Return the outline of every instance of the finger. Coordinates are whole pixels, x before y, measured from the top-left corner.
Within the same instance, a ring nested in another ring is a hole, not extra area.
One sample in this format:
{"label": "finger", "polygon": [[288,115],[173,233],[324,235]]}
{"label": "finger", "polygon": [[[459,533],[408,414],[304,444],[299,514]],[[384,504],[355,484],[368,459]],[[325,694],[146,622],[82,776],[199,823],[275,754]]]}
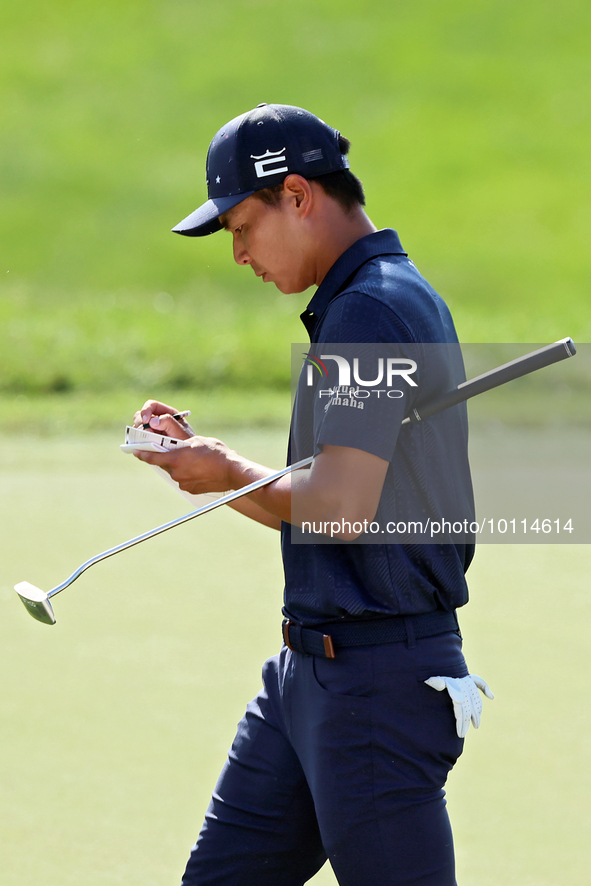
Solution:
{"label": "finger", "polygon": [[467,699],[460,702],[454,701],[452,697],[454,713],[456,720],[456,730],[458,737],[465,738],[471,721],[471,713],[469,704],[466,704]]}
{"label": "finger", "polygon": [[[447,689],[453,703],[456,719],[457,733],[460,738],[464,738],[468,731],[472,716],[472,706],[469,694],[469,688],[465,682],[466,678],[455,678],[447,677],[445,680]],[[470,688],[473,686],[470,681]]]}
{"label": "finger", "polygon": [[152,416],[156,411],[157,401],[147,400],[139,411],[134,415],[134,422],[136,426],[141,427],[148,424]]}
{"label": "finger", "polygon": [[132,455],[139,460],[162,468],[170,473],[173,468],[173,464],[171,458],[176,453],[164,452],[160,453],[160,452],[149,450],[133,450]]}
{"label": "finger", "polygon": [[485,680],[476,675],[470,675],[472,679],[478,688],[483,692],[486,697],[490,699],[494,699],[494,694],[493,694]]}
{"label": "finger", "polygon": [[480,724],[482,709],[482,699],[473,681],[468,677],[468,686],[469,696],[471,707],[471,720],[475,728],[479,728]]}
{"label": "finger", "polygon": [[446,687],[450,696],[455,703],[459,704],[463,704],[467,696],[462,682],[462,678],[455,678],[448,677],[444,678]]}
{"label": "finger", "polygon": [[150,418],[149,423],[151,429],[167,436],[173,437],[177,439],[188,439],[192,436],[184,426],[169,413],[164,415],[154,415]]}
{"label": "finger", "polygon": [[462,688],[460,679],[447,677],[435,676],[424,681],[425,683],[438,691],[447,690],[453,705],[453,710],[456,722],[456,730],[457,734],[460,738],[464,738],[467,733],[471,719],[471,707],[466,694]]}
{"label": "finger", "polygon": [[136,412],[134,416],[134,427],[140,427],[149,424],[151,417],[157,415],[168,414],[172,415],[177,414],[178,410],[174,407],[151,399],[145,402],[141,409]]}
{"label": "finger", "polygon": [[446,687],[444,678],[439,676],[435,676],[423,681],[428,685],[438,691],[443,691]]}
{"label": "finger", "polygon": [[132,455],[139,460],[150,464],[156,463],[151,461],[151,457],[154,453],[150,452],[146,450],[133,450]]}
{"label": "finger", "polygon": [[154,413],[154,408],[157,401],[147,400],[141,408],[141,409],[135,412],[134,417],[134,427],[143,427],[149,424],[150,419]]}

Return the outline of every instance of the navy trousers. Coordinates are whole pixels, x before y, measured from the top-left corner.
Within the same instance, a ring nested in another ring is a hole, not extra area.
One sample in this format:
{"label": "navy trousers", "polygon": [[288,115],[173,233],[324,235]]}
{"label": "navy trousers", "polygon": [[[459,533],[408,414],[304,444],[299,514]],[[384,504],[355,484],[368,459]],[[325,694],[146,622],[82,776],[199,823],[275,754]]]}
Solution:
{"label": "navy trousers", "polygon": [[432,675],[465,676],[468,672],[456,632],[428,638],[377,646],[338,649],[336,660],[308,656],[285,648],[264,664],[262,691],[248,706],[207,811],[204,826],[192,851],[182,882],[184,886],[301,886],[329,859],[340,886],[455,886],[453,842],[442,789],[448,774],[463,749],[463,741],[457,737],[452,705],[447,692],[437,692],[423,682]]}

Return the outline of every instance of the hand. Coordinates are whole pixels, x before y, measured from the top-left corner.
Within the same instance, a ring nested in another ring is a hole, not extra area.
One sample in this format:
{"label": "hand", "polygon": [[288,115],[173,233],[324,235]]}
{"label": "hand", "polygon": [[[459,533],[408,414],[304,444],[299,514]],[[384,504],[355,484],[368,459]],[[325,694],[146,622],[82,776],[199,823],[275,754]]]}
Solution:
{"label": "hand", "polygon": [[147,400],[141,408],[134,414],[134,427],[141,427],[145,424],[149,424],[152,416],[169,415],[173,415],[178,414],[179,410],[172,406],[167,405],[158,401],[151,400]]}
{"label": "hand", "polygon": [[[237,454],[217,439],[197,436],[189,437],[169,414],[160,419],[159,432],[182,439],[190,439],[187,446],[163,453],[144,450],[134,450],[133,455],[140,460],[159,467],[166,471],[177,484],[182,491],[197,494],[209,492],[219,492],[233,488],[235,480],[232,472],[238,459]],[[177,432],[170,433],[171,429]]]}
{"label": "hand", "polygon": [[[171,417],[178,414],[180,410],[155,400],[148,400],[134,415],[134,427],[144,427],[148,424],[151,429],[161,434],[179,439],[186,439],[196,434],[184,417],[179,422]],[[170,418],[170,422],[161,422],[166,418]]]}
{"label": "hand", "polygon": [[460,738],[465,738],[471,721],[476,729],[479,727],[482,709],[482,700],[476,688],[482,691],[487,698],[494,699],[493,694],[485,681],[477,675],[470,675],[460,678],[456,678],[437,676],[429,678],[425,683],[438,691],[447,690],[453,703],[457,733]]}

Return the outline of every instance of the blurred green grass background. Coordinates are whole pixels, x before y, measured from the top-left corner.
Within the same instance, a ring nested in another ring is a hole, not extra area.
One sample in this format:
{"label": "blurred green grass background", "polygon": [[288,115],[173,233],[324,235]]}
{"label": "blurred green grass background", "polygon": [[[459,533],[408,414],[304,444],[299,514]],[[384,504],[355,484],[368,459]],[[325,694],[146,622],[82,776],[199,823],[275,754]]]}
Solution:
{"label": "blurred green grass background", "polygon": [[[352,139],[351,167],[365,183],[369,213],[378,226],[394,226],[418,267],[451,306],[462,342],[547,342],[571,334],[577,343],[591,340],[590,299],[590,6],[580,1],[418,0],[411,4],[360,0],[303,0],[295,6],[264,0],[115,0],[16,4],[0,0],[2,138],[0,142],[0,330],[2,546],[0,667],[5,677],[0,720],[1,868],[5,886],[143,885],[177,882],[245,701],[258,690],[261,660],[276,651],[282,581],[277,538],[233,513],[218,512],[96,567],[57,600],[58,625],[51,630],[28,619],[11,587],[23,578],[49,589],[90,555],[186,511],[185,503],[147,470],[117,452],[123,425],[148,395],[192,408],[200,429],[223,436],[248,457],[282,466],[289,413],[289,342],[303,338],[299,315],[310,295],[284,296],[233,263],[225,234],[194,242],[168,233],[171,227],[205,199],[205,157],[209,139],[225,121],[264,100],[307,106]],[[482,546],[469,573],[472,601],[462,616],[469,665],[489,679],[497,695],[451,781],[449,794],[462,886],[588,886],[589,707],[586,702],[589,546],[489,546]],[[470,415],[486,435],[489,423],[589,425],[590,353],[581,348],[576,359],[474,401]],[[480,352],[474,373],[514,356],[502,349]],[[335,883],[327,869],[314,882]]]}
{"label": "blurred green grass background", "polygon": [[253,417],[273,413],[269,394],[288,389],[289,362],[284,343],[304,337],[298,317],[309,296],[284,296],[233,264],[226,234],[195,241],[169,234],[169,228],[205,199],[205,155],[211,136],[225,121],[264,100],[307,106],[352,139],[352,167],[365,183],[369,213],[378,226],[395,226],[416,264],[452,306],[461,341],[551,341],[568,334],[581,342],[590,338],[589,292],[591,211],[588,152],[590,134],[590,6],[576,0],[515,4],[505,0],[419,0],[409,5],[359,0],[302,0],[296,8],[266,0],[231,0],[216,4],[202,0],[141,0],[7,4],[1,5],[0,101],[4,112],[0,162],[2,264],[0,268],[0,392],[18,425],[43,396],[49,405],[76,396],[75,410],[57,406],[73,422],[93,426],[94,400],[133,391],[134,403],[148,394],[178,398],[186,393],[266,392],[267,401]]}

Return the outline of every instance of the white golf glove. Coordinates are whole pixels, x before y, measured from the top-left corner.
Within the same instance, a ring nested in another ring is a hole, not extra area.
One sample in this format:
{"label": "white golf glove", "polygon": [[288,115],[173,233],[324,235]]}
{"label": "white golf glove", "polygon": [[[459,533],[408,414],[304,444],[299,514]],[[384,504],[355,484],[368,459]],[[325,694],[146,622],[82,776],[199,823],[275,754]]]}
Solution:
{"label": "white golf glove", "polygon": [[485,681],[477,675],[471,674],[461,678],[455,678],[439,676],[432,677],[423,682],[440,692],[447,689],[452,701],[456,722],[457,735],[462,739],[466,736],[471,721],[475,728],[479,728],[482,709],[482,700],[477,688],[482,691],[487,698],[494,699],[493,694]]}

